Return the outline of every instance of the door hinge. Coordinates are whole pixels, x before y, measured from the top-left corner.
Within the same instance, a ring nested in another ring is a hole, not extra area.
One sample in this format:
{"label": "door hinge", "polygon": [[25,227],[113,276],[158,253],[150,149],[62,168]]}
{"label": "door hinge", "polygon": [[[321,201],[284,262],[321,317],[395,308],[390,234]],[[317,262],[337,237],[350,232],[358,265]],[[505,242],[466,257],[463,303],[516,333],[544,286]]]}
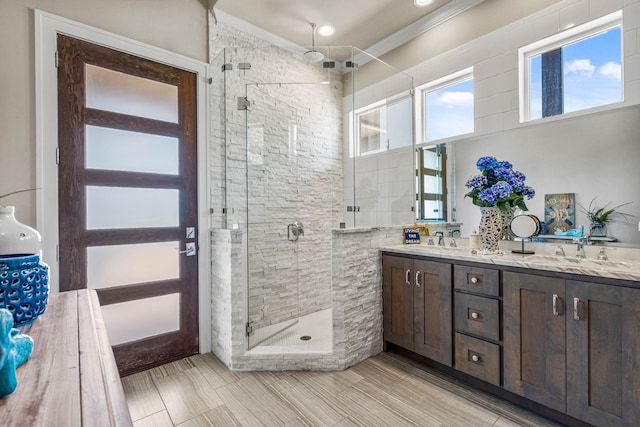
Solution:
{"label": "door hinge", "polygon": [[55,155],[55,159],[56,165],[59,165],[60,161],[60,151],[59,147],[56,147]]}
{"label": "door hinge", "polygon": [[247,337],[253,335],[254,331],[253,332],[253,327],[252,325],[253,321],[250,321],[245,324],[246,329],[246,335]]}
{"label": "door hinge", "polygon": [[250,110],[253,104],[253,102],[252,101],[245,97],[238,97],[237,100],[237,109],[240,110]]}
{"label": "door hinge", "polygon": [[59,54],[57,50],[55,53],[55,67],[58,68],[59,66]]}

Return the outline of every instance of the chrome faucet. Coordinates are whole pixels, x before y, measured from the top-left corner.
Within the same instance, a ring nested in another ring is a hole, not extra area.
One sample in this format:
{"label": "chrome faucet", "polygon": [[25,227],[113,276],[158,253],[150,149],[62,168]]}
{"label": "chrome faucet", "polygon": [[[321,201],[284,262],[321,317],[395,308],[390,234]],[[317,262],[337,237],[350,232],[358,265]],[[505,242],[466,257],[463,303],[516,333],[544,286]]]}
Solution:
{"label": "chrome faucet", "polygon": [[437,245],[440,246],[445,246],[444,240],[444,236],[442,231],[438,231],[433,234],[438,236],[438,240]]}
{"label": "chrome faucet", "polygon": [[586,259],[586,255],[584,249],[585,239],[583,238],[576,238],[572,241],[577,244],[576,251],[576,258],[582,259]]}
{"label": "chrome faucet", "polygon": [[555,253],[556,256],[562,256],[562,257],[566,256],[562,245],[558,245],[556,248]]}
{"label": "chrome faucet", "polygon": [[458,247],[457,246],[455,239],[452,237],[450,241],[450,242],[449,246],[454,248]]}

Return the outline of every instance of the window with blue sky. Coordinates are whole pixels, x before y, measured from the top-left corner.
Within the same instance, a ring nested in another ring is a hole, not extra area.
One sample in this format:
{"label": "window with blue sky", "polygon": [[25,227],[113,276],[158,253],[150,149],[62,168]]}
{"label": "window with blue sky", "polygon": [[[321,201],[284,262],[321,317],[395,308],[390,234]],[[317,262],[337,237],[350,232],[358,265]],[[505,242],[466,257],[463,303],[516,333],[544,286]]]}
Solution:
{"label": "window with blue sky", "polygon": [[468,77],[462,80],[433,90],[425,90],[423,94],[424,98],[423,141],[433,141],[474,132],[474,93],[472,76]]}
{"label": "window with blue sky", "polygon": [[562,57],[560,73],[562,77],[562,113],[568,113],[623,101],[622,72],[622,38],[621,19],[616,19],[604,28],[597,26],[590,32],[586,30],[570,36],[564,41],[555,41],[547,47],[538,48],[528,57],[529,93],[529,120],[539,119],[549,114],[543,114],[543,67],[542,55],[560,48]]}

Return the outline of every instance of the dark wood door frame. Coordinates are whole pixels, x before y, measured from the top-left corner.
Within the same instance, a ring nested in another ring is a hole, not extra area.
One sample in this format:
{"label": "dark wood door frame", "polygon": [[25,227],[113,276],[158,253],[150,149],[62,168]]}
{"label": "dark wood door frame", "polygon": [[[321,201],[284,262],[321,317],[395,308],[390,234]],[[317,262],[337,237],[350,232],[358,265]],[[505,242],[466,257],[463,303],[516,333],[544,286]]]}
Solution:
{"label": "dark wood door frame", "polygon": [[[182,249],[185,245],[185,226],[198,226],[197,205],[197,156],[196,131],[197,117],[196,74],[66,36],[58,35],[58,89],[59,145],[60,154],[59,179],[60,291],[86,288],[86,247],[144,242],[179,241]],[[179,292],[181,302],[179,331],[113,347],[121,374],[127,374],[198,352],[198,279],[197,256],[190,257],[182,256],[180,260],[181,279],[109,288],[98,291],[101,304],[104,305]],[[180,172],[178,176],[84,169],[84,126],[88,124],[175,137],[179,139]],[[106,230],[86,230],[86,200],[84,192],[85,185],[96,185],[143,188],[172,188],[180,190],[181,198],[180,227]],[[179,119],[177,124],[105,111],[86,108],[84,81],[85,63],[177,86]]]}

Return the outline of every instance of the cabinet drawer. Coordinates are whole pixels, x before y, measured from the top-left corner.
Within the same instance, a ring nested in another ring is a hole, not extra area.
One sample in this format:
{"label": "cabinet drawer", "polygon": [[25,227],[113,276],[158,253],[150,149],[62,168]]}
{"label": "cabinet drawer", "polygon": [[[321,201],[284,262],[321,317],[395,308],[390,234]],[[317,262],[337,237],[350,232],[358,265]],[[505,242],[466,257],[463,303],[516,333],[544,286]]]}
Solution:
{"label": "cabinet drawer", "polygon": [[495,270],[477,267],[459,266],[454,266],[454,288],[493,296],[499,296],[500,291],[499,282],[499,271]]}
{"label": "cabinet drawer", "polygon": [[456,332],[455,345],[455,368],[470,375],[495,385],[500,386],[500,346],[495,344],[471,337]]}
{"label": "cabinet drawer", "polygon": [[466,332],[496,341],[500,341],[500,322],[499,301],[485,297],[455,292],[455,328],[459,331]]}

